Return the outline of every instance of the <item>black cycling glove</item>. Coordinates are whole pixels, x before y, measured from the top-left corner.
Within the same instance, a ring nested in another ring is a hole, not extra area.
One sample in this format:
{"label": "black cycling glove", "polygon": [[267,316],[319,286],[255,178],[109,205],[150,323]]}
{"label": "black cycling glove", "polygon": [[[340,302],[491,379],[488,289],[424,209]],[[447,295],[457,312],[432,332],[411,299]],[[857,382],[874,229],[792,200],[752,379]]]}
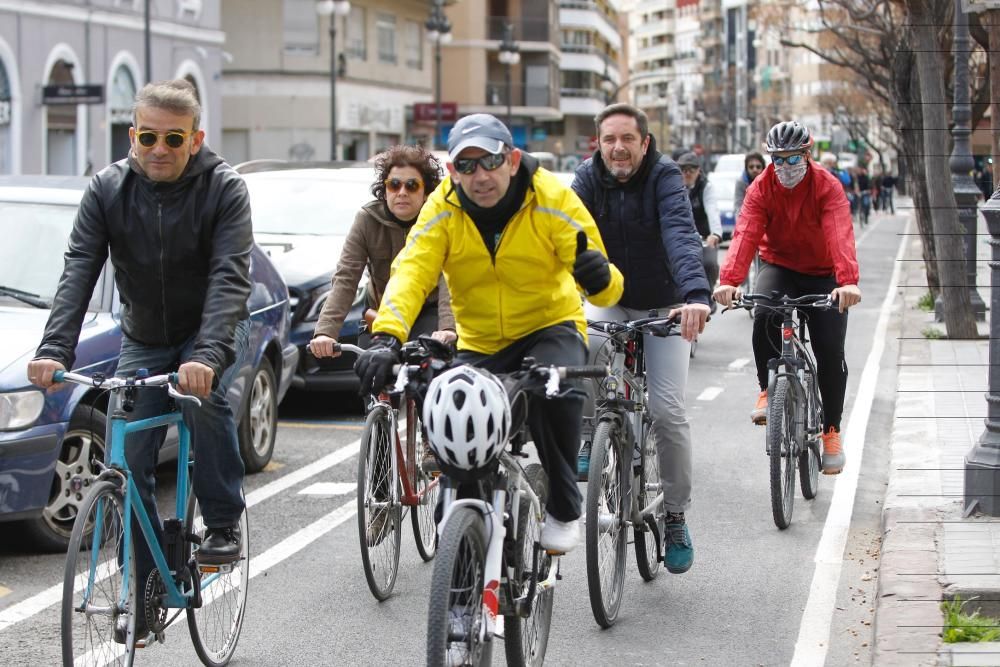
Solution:
{"label": "black cycling glove", "polygon": [[587,244],[587,238],[585,233],[581,231],[577,236],[577,254],[573,269],[573,277],[589,296],[602,291],[610,284],[611,278],[610,266],[606,257],[600,252],[596,250],[586,250]]}
{"label": "black cycling glove", "polygon": [[360,393],[363,396],[370,393],[378,394],[391,380],[393,365],[400,363],[400,352],[401,344],[395,337],[383,334],[378,334],[372,337],[371,346],[360,355],[354,366],[354,370],[361,380]]}

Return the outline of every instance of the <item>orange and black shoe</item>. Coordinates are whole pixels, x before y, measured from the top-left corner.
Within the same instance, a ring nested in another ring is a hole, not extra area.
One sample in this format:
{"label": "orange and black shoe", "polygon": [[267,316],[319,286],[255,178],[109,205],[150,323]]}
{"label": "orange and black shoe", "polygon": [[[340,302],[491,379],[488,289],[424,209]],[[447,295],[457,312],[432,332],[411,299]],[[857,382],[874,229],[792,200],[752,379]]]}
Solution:
{"label": "orange and black shoe", "polygon": [[828,475],[839,474],[845,466],[846,458],[841,444],[840,433],[835,427],[831,426],[826,433],[822,434],[823,445],[822,462],[823,473]]}
{"label": "orange and black shoe", "polygon": [[767,408],[768,402],[767,391],[765,390],[759,393],[755,408],[751,411],[751,419],[754,424],[761,425],[765,425],[767,418]]}

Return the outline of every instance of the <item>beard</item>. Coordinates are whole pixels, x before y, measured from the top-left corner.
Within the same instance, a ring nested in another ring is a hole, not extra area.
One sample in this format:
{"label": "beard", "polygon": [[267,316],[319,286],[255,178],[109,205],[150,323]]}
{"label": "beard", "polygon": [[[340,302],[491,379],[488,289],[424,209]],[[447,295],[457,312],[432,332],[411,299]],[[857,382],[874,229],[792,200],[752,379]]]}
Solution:
{"label": "beard", "polygon": [[[626,151],[616,153],[612,153],[607,165],[609,173],[615,178],[619,180],[626,180],[635,172],[635,168],[631,162],[631,154]],[[616,160],[629,161],[628,166],[616,166],[612,163]]]}

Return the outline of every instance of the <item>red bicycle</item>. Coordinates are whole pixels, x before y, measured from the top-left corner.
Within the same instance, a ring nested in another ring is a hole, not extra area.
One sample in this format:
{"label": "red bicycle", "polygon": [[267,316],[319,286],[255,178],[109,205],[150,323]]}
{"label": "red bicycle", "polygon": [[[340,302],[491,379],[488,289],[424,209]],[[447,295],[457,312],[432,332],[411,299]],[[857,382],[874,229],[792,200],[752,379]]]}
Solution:
{"label": "red bicycle", "polygon": [[[436,364],[442,364],[440,342],[423,337],[402,346],[402,363],[394,370],[397,376],[395,385],[383,391],[369,404],[360,446],[358,472],[358,525],[363,567],[370,591],[380,602],[390,597],[398,572],[402,520],[409,509],[418,554],[425,562],[433,559],[437,545],[437,535],[434,514],[439,492],[438,473],[427,466],[429,449],[414,392],[409,389],[410,381],[423,373],[433,373]],[[356,346],[344,344],[339,349],[359,354],[364,351]]]}

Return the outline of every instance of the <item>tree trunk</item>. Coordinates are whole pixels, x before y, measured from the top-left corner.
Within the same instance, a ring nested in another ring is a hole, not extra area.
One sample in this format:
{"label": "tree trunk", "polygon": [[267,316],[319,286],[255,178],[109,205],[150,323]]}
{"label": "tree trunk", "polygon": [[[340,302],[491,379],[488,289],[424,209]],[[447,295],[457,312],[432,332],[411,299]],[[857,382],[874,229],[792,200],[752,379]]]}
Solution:
{"label": "tree trunk", "polygon": [[927,182],[934,185],[926,189],[928,208],[931,214],[944,309],[944,319],[948,337],[952,339],[969,339],[979,337],[965,275],[964,232],[958,219],[948,160],[949,150],[947,133],[941,129],[947,127],[946,103],[942,57],[936,37],[937,30],[926,10],[925,0],[909,0],[907,4],[913,49],[915,54],[923,112],[924,173]]}
{"label": "tree trunk", "polygon": [[929,205],[927,199],[927,185],[925,176],[923,136],[920,128],[924,127],[922,108],[919,92],[919,82],[912,44],[909,34],[903,36],[893,64],[893,82],[897,104],[897,118],[901,129],[899,133],[902,156],[898,178],[898,190],[911,196],[914,205],[913,212],[922,244],[922,251],[928,287],[934,300],[939,295],[941,282],[938,275],[936,251]]}

